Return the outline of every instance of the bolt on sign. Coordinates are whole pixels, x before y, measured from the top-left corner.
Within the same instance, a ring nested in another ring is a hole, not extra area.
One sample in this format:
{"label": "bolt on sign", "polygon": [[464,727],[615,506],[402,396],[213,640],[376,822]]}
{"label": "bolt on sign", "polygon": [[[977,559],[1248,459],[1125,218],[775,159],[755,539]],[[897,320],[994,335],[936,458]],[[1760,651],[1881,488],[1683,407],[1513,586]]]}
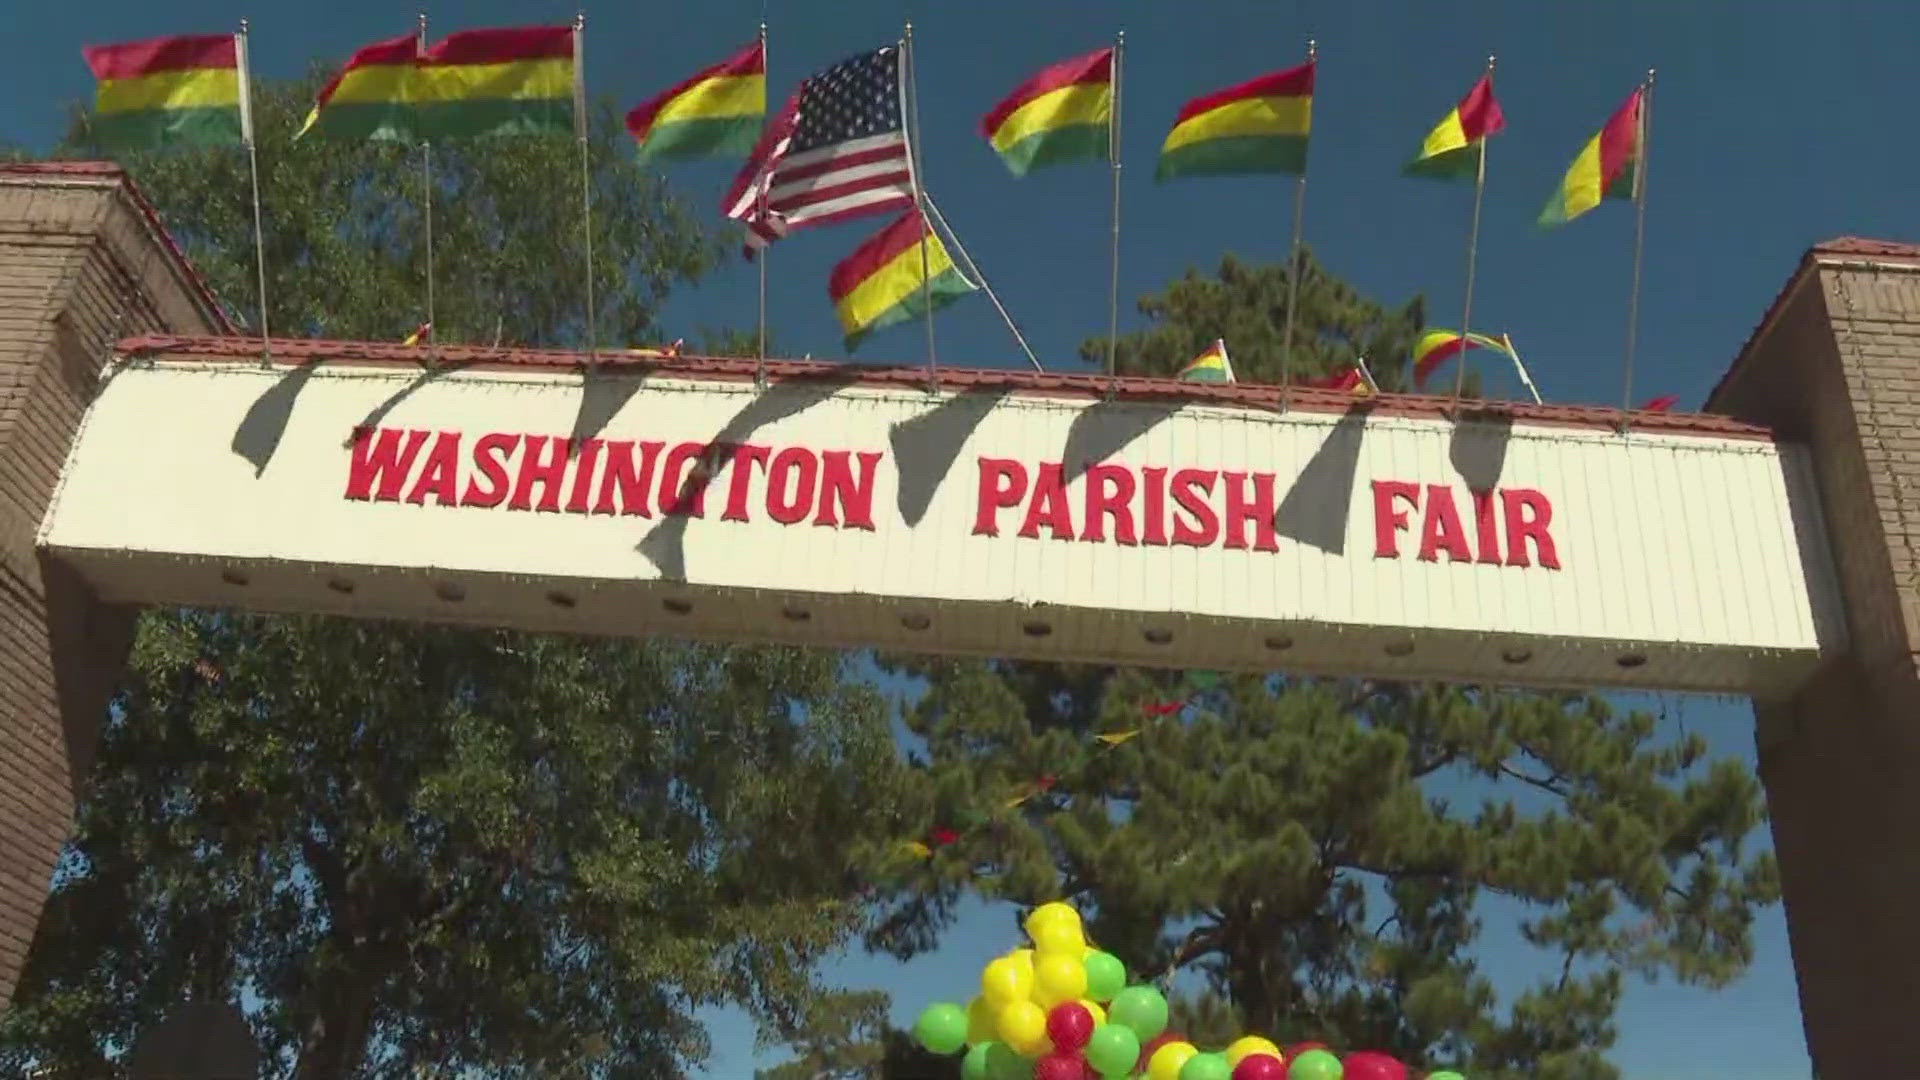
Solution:
{"label": "bolt on sign", "polygon": [[761,389],[696,362],[647,376],[531,366],[471,367],[422,380],[412,368],[365,362],[260,368],[256,357],[165,353],[118,368],[89,411],[41,536],[109,601],[244,605],[627,634],[671,634],[1164,665],[1450,678],[1547,685],[1625,685],[1745,693],[1791,684],[1840,644],[1834,584],[1802,451],[1730,422],[1690,428],[1684,418],[1626,436],[1551,407],[1480,421],[1374,410],[1281,413],[1220,398],[1177,400],[1046,393],[1010,375],[991,388],[935,395],[890,375],[829,367]]}

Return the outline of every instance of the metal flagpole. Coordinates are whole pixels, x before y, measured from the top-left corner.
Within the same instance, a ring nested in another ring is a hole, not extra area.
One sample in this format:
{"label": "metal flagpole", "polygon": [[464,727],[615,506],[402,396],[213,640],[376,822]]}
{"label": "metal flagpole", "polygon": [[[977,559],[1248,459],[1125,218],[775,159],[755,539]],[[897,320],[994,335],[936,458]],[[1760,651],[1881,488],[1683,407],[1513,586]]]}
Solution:
{"label": "metal flagpole", "polygon": [[[767,259],[772,245],[764,245],[759,251],[757,260],[758,270],[758,315],[755,384],[758,389],[766,386],[765,369],[767,346]],[[758,220],[762,223],[766,221],[768,184],[755,181],[759,184],[758,203]],[[768,32],[767,24],[763,20],[759,26],[759,38],[763,67],[765,67]]]}
{"label": "metal flagpole", "polygon": [[947,240],[964,263],[973,281],[979,285],[1002,318],[1016,342],[1036,370],[1045,370],[1006,309],[949,223],[928,194],[925,200],[934,222],[946,233]]}
{"label": "metal flagpole", "polygon": [[[1628,322],[1624,363],[1623,414],[1631,411],[1633,399],[1632,386],[1644,236],[1646,181],[1648,167],[1651,99],[1656,71],[1649,69],[1643,86],[1639,108],[1637,159],[1635,163],[1634,194],[1636,212]],[[1621,427],[1625,430],[1627,420],[1624,414]]]}
{"label": "metal flagpole", "polygon": [[908,165],[915,206],[919,214],[921,231],[920,248],[922,275],[922,295],[928,348],[929,392],[938,392],[938,372],[935,345],[928,237],[931,229],[919,155],[919,133],[917,121],[917,82],[912,55],[912,27],[909,21],[905,26],[901,49],[901,62],[905,77],[902,81],[901,92],[907,103],[907,115],[903,117],[903,123],[908,132]]}
{"label": "metal flagpole", "polygon": [[1369,390],[1375,395],[1379,395],[1380,389],[1368,365],[1364,353],[1356,357],[1355,365],[1363,381]]}
{"label": "metal flagpole", "polygon": [[256,144],[251,104],[250,69],[248,46],[249,22],[243,18],[236,39],[236,56],[242,137],[247,152],[251,186],[253,229],[256,251],[259,329],[262,343],[262,366],[268,366],[271,358],[270,334],[268,319],[262,214]]}
{"label": "metal flagpole", "polygon": [[[1291,375],[1291,350],[1301,268],[1300,257],[1307,172],[1303,161],[1301,173],[1297,179],[1293,212],[1293,233],[1290,253],[1288,301],[1283,334],[1283,353],[1281,363],[1281,411],[1286,411],[1290,405]],[[1317,42],[1310,38],[1306,46],[1308,63],[1315,63],[1317,56]]]}
{"label": "metal flagpole", "polygon": [[592,192],[587,114],[584,81],[584,56],[583,52],[584,12],[577,12],[574,24],[574,70],[573,74],[574,118],[580,159],[585,269],[585,329],[589,370],[597,367],[596,313],[594,295]]}
{"label": "metal flagpole", "polygon": [[[433,236],[432,202],[433,180],[432,176],[430,139],[421,142],[423,187],[423,218],[425,257],[426,299],[425,307],[427,324],[430,328],[435,322],[435,270]],[[416,46],[417,55],[425,52],[427,17],[424,12],[418,15]],[[431,367],[436,361],[436,335],[430,331],[426,341],[428,363]]]}
{"label": "metal flagpole", "polygon": [[1112,100],[1109,130],[1109,150],[1112,192],[1111,201],[1110,286],[1107,367],[1110,384],[1117,380],[1117,332],[1118,278],[1121,226],[1121,168],[1122,66],[1124,47],[1124,30],[1117,33],[1112,60]]}
{"label": "metal flagpole", "polygon": [[1536,404],[1542,404],[1543,400],[1537,388],[1511,340],[1510,335],[1503,333],[1501,340],[1514,364],[1518,375]]}
{"label": "metal flagpole", "polygon": [[[1477,165],[1467,255],[1467,265],[1463,297],[1463,314],[1459,330],[1461,347],[1456,362],[1456,378],[1452,401],[1457,404],[1464,392],[1464,377],[1468,362],[1470,323],[1477,256],[1477,242],[1485,180],[1488,137],[1484,134],[1478,140]],[[1488,56],[1486,76],[1491,77],[1496,63],[1495,56]]]}

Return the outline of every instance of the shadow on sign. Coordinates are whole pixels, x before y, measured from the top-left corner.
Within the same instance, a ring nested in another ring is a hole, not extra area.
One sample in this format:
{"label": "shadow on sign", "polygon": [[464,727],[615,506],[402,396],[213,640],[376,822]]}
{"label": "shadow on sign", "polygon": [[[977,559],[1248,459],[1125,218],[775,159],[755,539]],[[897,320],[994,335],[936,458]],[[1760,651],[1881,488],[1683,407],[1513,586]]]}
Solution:
{"label": "shadow on sign", "polygon": [[1368,413],[1364,406],[1354,406],[1338,420],[1290,488],[1276,513],[1276,531],[1292,540],[1335,555],[1343,554],[1347,522]]}
{"label": "shadow on sign", "polygon": [[1484,410],[1465,412],[1453,426],[1449,449],[1450,462],[1464,483],[1472,490],[1489,491],[1499,486],[1512,429],[1512,417],[1509,413]]}
{"label": "shadow on sign", "polygon": [[898,473],[897,507],[902,519],[911,528],[923,519],[931,502],[976,426],[1011,392],[1009,386],[959,394],[919,416],[891,425],[889,440]]}
{"label": "shadow on sign", "polygon": [[1065,478],[1069,483],[1083,475],[1090,466],[1102,463],[1179,410],[1184,403],[1179,401],[1129,402],[1101,401],[1083,409],[1076,415],[1069,428],[1062,460]]}
{"label": "shadow on sign", "polygon": [[[688,477],[688,484],[714,485],[731,462],[730,447],[742,443],[759,428],[793,416],[828,399],[858,379],[860,372],[847,367],[824,375],[784,381],[758,394],[707,441],[706,469],[703,475]],[[689,519],[685,514],[666,515],[634,546],[667,581],[686,581],[684,541]],[[691,492],[683,486],[682,497]]]}
{"label": "shadow on sign", "polygon": [[256,476],[261,476],[274,455],[283,436],[297,397],[318,366],[319,360],[311,360],[286,373],[256,399],[249,408],[233,436],[230,448],[254,467]]}

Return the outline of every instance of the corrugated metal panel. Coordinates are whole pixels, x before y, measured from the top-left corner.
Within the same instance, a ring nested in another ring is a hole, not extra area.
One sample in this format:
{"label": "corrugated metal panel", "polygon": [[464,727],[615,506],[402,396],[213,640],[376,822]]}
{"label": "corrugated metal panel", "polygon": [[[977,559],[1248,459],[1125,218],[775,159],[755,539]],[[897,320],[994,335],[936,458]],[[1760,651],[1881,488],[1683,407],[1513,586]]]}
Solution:
{"label": "corrugated metal panel", "polygon": [[[1746,691],[1762,671],[1786,672],[1838,647],[1838,606],[1806,471],[1794,450],[1755,440],[1312,414],[1023,396],[950,398],[892,389],[776,386],[605,376],[584,396],[578,375],[451,372],[429,381],[391,370],[323,367],[307,376],[221,364],[166,362],[119,371],[89,414],[42,535],[44,545],[81,566],[112,599],[233,602],[232,595],[181,595],[179,559],[252,566],[255,579],[281,581],[277,606],[337,605],[310,566],[371,567],[522,583],[532,610],[516,611],[511,588],[485,618],[630,633],[653,620],[548,611],[541,588],[596,582],[656,601],[680,569],[715,621],[692,631],[752,637],[764,614],[750,597],[840,597],[834,618],[764,632],[807,640],[928,647],[898,625],[903,609],[927,606],[975,629],[942,628],[942,647],[1179,664],[1273,666],[1283,658],[1260,644],[1279,625],[1299,641],[1284,662],[1334,669],[1528,681],[1637,683]],[[473,440],[487,431],[564,436],[597,418],[604,438],[877,452],[872,530],[770,520],[764,466],[745,477],[749,521],[723,519],[737,482],[730,464],[717,470],[701,519],[548,513],[345,499],[351,429],[370,420],[386,427],[461,434],[462,486]],[[1136,530],[1145,530],[1147,468],[1269,474],[1279,537],[1274,551],[1017,537],[1025,504],[999,512],[1000,536],[975,536],[981,456],[1021,461],[1032,486],[1040,463],[1065,463],[1074,530],[1086,529],[1086,463],[1125,467],[1137,491],[1129,505]],[[1430,484],[1451,492],[1470,551],[1479,552],[1471,488],[1532,489],[1547,497],[1560,569],[1417,560]],[[1421,484],[1421,505],[1397,536],[1400,558],[1375,558],[1375,479]],[[432,605],[359,593],[352,609],[444,618]],[[1019,632],[1025,605],[1057,610],[1044,643]],[[1175,646],[1145,644],[1142,630],[1177,624]],[[1612,660],[1625,651],[1648,653],[1649,664],[1624,674]],[[1384,657],[1387,640],[1412,635],[1414,658]],[[1499,660],[1519,642],[1536,653],[1525,666]]]}

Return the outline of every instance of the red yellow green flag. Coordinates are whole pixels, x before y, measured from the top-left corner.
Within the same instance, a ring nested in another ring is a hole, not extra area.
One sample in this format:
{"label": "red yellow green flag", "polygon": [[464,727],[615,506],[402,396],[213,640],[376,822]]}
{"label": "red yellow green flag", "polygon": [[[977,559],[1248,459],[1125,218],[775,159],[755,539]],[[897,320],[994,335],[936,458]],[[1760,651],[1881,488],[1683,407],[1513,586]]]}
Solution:
{"label": "red yellow green flag", "polygon": [[[936,309],[977,288],[955,265],[935,231],[925,227],[923,217],[911,209],[859,247],[832,269],[828,290],[846,336],[845,345],[851,352],[870,332],[926,313],[928,301]],[[921,251],[924,228],[925,254]]]}
{"label": "red yellow green flag", "polygon": [[1610,198],[1637,198],[1637,177],[1643,134],[1643,88],[1637,88],[1582,150],[1568,171],[1560,187],[1541,214],[1537,223],[1543,228],[1566,223]]}
{"label": "red yellow green flag", "polygon": [[432,322],[424,322],[402,341],[403,346],[416,346],[429,338],[432,330]]}
{"label": "red yellow green flag", "polygon": [[1217,383],[1236,383],[1235,378],[1223,339],[1217,339],[1209,347],[1178,372],[1176,378],[1182,381]]}
{"label": "red yellow green flag", "polygon": [[1032,168],[1076,160],[1106,157],[1109,153],[1113,98],[1114,48],[1107,49],[1051,65],[1024,82],[982,119],[980,130],[1016,177],[1024,175]]}
{"label": "red yellow green flag", "polygon": [[1315,62],[1311,60],[1299,67],[1262,76],[1231,88],[1190,100],[1181,110],[1161,149],[1155,180],[1192,176],[1281,173],[1298,175],[1305,171],[1311,120]]}
{"label": "red yellow green flag", "polygon": [[1462,352],[1464,348],[1481,348],[1490,349],[1511,357],[1512,353],[1509,345],[1502,339],[1495,339],[1476,333],[1466,333],[1464,344],[1460,332],[1446,329],[1430,329],[1423,333],[1413,349],[1415,387],[1424,387],[1425,382],[1432,372],[1448,359]]}
{"label": "red yellow green flag", "polygon": [[1305,385],[1310,387],[1348,393],[1357,396],[1367,396],[1373,393],[1358,366],[1347,368],[1344,372],[1307,381]]}
{"label": "red yellow green flag", "polygon": [[1419,154],[1403,169],[1408,175],[1431,178],[1452,179],[1476,175],[1482,140],[1504,129],[1504,116],[1494,96],[1490,72],[1481,77],[1460,102],[1427,136]]}
{"label": "red yellow green flag", "polygon": [[638,144],[637,156],[640,160],[746,156],[756,142],[766,110],[765,43],[758,40],[729,59],[695,74],[628,112],[625,125]]}
{"label": "red yellow green flag", "polygon": [[83,48],[83,58],[97,80],[96,105],[89,133],[103,148],[149,149],[169,145],[199,145],[237,143],[243,139],[239,53],[235,34],[169,37]]}
{"label": "red yellow green flag", "polygon": [[575,31],[570,26],[477,29],[453,34],[423,51],[416,36],[390,39],[361,49],[324,89],[300,134],[314,128],[324,133],[353,137],[408,140],[508,134],[569,133],[575,129]]}

